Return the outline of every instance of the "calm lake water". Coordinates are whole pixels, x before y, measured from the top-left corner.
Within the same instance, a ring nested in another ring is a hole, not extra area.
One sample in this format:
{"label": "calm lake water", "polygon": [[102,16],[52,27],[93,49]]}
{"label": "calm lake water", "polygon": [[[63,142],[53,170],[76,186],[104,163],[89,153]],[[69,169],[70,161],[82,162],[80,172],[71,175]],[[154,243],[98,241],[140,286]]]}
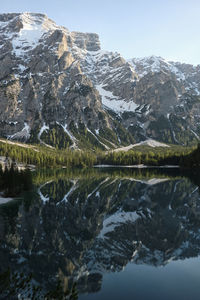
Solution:
{"label": "calm lake water", "polygon": [[51,293],[48,299],[59,299],[58,295],[67,290],[75,300],[78,293],[78,299],[86,300],[129,299],[177,299],[200,299],[200,199],[198,183],[198,176],[184,176],[177,170],[160,170],[92,169],[90,170],[71,170],[38,171],[33,174],[34,186],[32,191],[24,193],[21,198],[0,206],[0,299],[8,299],[27,298],[44,299],[44,295]]}

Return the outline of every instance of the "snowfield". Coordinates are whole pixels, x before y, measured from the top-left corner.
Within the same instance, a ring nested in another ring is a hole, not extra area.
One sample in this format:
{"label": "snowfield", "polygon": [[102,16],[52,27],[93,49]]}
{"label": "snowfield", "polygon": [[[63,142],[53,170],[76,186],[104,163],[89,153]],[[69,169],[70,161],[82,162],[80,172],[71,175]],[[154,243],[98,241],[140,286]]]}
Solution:
{"label": "snowfield", "polygon": [[113,93],[104,89],[102,85],[97,85],[96,88],[101,96],[102,98],[102,102],[104,106],[118,113],[126,111],[135,112],[135,111],[138,106],[133,101],[129,102],[126,101],[118,97],[113,95]]}

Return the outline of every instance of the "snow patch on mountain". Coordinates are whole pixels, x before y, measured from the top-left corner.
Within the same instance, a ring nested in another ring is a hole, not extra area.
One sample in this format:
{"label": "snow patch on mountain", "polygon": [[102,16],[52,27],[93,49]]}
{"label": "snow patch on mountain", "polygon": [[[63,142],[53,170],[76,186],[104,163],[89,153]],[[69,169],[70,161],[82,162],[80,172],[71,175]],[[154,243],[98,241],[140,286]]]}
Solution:
{"label": "snow patch on mountain", "polygon": [[9,134],[8,139],[23,139],[28,140],[30,137],[30,130],[31,130],[29,125],[25,122],[24,124],[24,128],[20,131],[12,135],[10,135]]}
{"label": "snow patch on mountain", "polygon": [[67,134],[70,138],[73,143],[72,147],[71,145],[70,148],[75,148],[73,149],[78,148],[77,145],[77,140],[74,136],[67,128],[67,124],[63,125],[61,123],[57,122],[56,123],[62,127],[65,133],[67,133]]}
{"label": "snow patch on mountain", "polygon": [[105,144],[101,142],[98,138],[91,130],[87,128],[87,131],[94,136],[94,137],[105,149],[109,150],[110,148]]}
{"label": "snow patch on mountain", "polygon": [[136,104],[132,101],[128,102],[123,99],[121,99],[118,97],[113,95],[113,93],[104,89],[102,85],[97,85],[96,88],[101,96],[102,98],[102,102],[104,106],[116,112],[116,113],[120,113],[126,111],[130,111],[135,112],[135,111],[138,106],[137,104]]}
{"label": "snow patch on mountain", "polygon": [[17,56],[23,56],[25,51],[30,50],[38,45],[40,39],[44,33],[44,32],[41,25],[34,25],[34,26],[31,24],[25,24],[26,26],[22,27],[24,28],[20,30],[19,35],[15,38],[14,38],[12,42],[13,48],[13,53]]}
{"label": "snow patch on mountain", "polygon": [[47,144],[43,141],[42,142],[41,137],[42,133],[50,129],[49,126],[44,123],[40,130],[38,135],[38,139],[40,142],[42,144],[52,149],[53,149],[55,148]]}
{"label": "snow patch on mountain", "polygon": [[40,130],[38,135],[38,139],[40,140],[42,139],[40,139],[43,132],[49,130],[49,126],[48,126],[44,123]]}
{"label": "snow patch on mountain", "polygon": [[[13,53],[17,56],[21,57],[22,56],[28,51],[32,50],[34,48],[39,45],[40,41],[40,40],[45,33],[58,29],[63,30],[64,28],[56,25],[54,22],[47,18],[47,16],[40,14],[36,14],[24,13],[19,16],[19,18],[22,23],[22,27],[17,35],[12,38]],[[64,30],[66,31],[68,30],[66,29]]]}

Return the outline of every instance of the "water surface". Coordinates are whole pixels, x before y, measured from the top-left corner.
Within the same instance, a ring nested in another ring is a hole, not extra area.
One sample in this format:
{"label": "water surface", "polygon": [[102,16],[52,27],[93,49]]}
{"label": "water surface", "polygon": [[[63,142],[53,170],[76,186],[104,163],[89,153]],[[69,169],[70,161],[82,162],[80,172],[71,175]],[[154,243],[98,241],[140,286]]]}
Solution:
{"label": "water surface", "polygon": [[[200,299],[200,287],[199,283],[200,273],[200,198],[197,178],[185,176],[177,170],[101,170],[95,170],[63,170],[40,172],[34,173],[34,186],[33,190],[24,194],[22,198],[0,206],[0,270],[1,274],[9,269],[13,285],[15,274],[21,274],[22,279],[32,274],[28,283],[16,288],[18,292],[23,296],[33,295],[33,290],[37,285],[41,288],[34,294],[40,298],[47,292],[55,290],[59,281],[61,290],[78,293],[80,299]],[[0,287],[6,284],[0,279]]]}

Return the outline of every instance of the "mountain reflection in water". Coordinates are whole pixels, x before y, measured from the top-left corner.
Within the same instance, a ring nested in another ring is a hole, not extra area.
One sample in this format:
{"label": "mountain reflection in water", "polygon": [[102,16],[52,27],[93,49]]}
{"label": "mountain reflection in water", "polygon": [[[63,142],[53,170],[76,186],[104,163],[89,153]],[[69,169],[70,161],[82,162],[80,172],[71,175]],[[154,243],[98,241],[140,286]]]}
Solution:
{"label": "mountain reflection in water", "polygon": [[[198,186],[187,177],[182,176],[174,171],[136,170],[99,170],[77,171],[71,172],[62,170],[53,172],[38,172],[34,174],[34,189],[24,194],[22,199],[0,206],[0,273],[9,269],[13,272],[28,274],[32,273],[32,284],[39,285],[44,292],[53,289],[60,279],[65,289],[71,289],[75,283],[79,294],[99,292],[102,286],[103,277],[113,273],[122,271],[127,264],[145,265],[158,267],[166,265],[173,261],[199,256],[200,250],[200,199]],[[26,286],[20,293],[27,295]]]}

